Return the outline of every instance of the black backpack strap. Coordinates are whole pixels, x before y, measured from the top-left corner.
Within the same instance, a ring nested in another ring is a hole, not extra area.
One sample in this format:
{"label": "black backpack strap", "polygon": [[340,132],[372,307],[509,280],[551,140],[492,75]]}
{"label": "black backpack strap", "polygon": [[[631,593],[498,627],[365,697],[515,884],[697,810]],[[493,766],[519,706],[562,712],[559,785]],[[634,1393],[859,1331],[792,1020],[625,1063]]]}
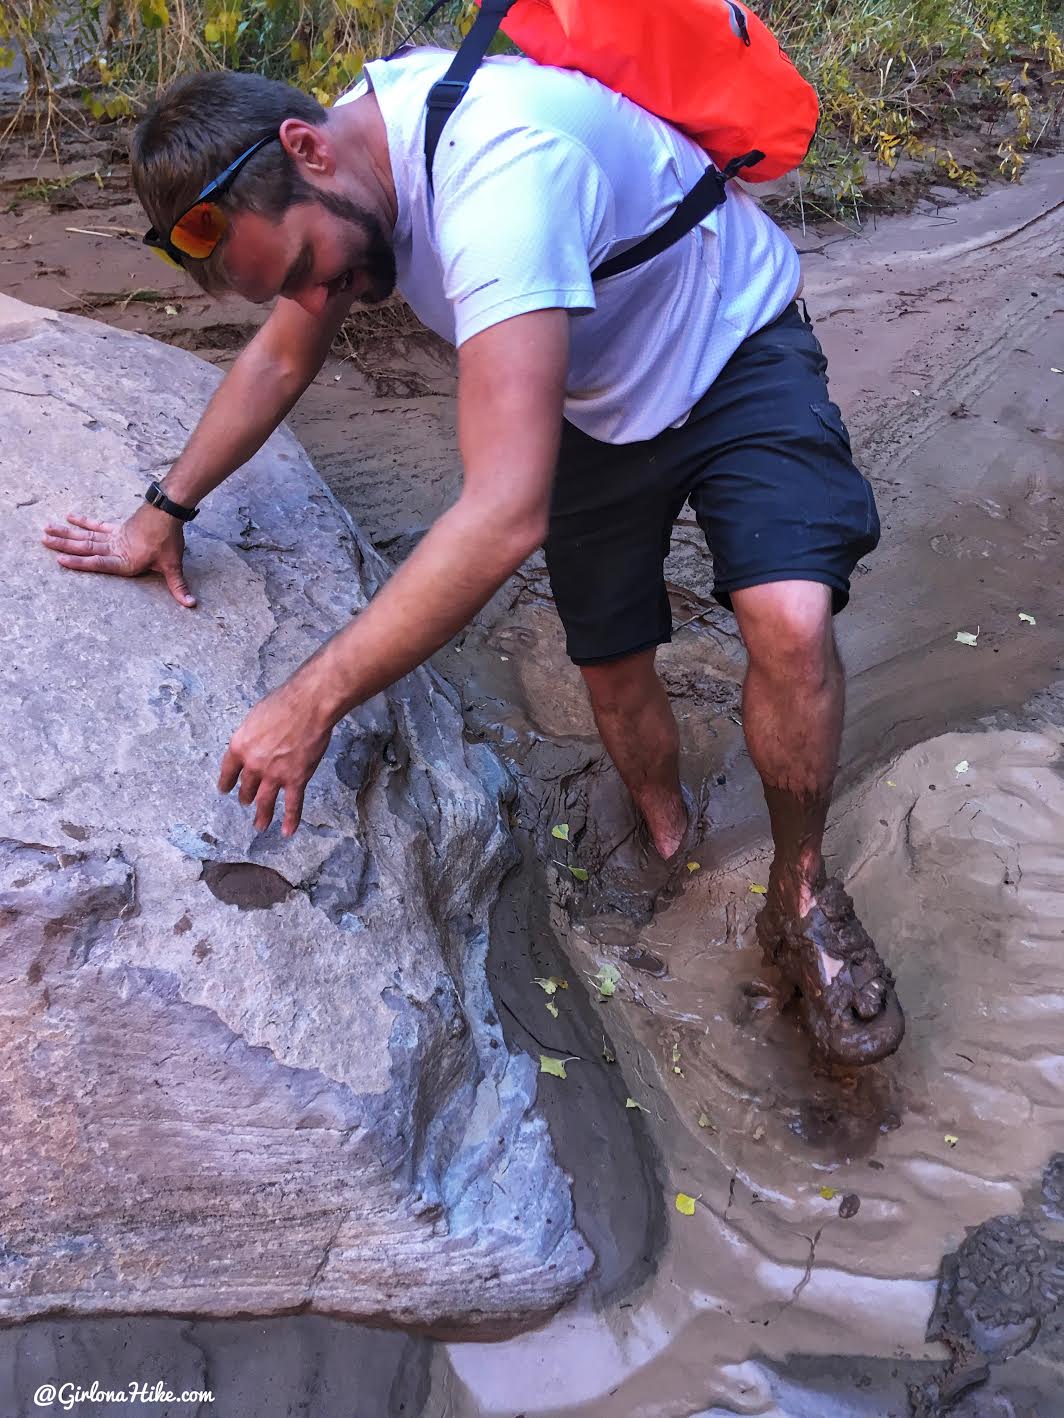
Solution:
{"label": "black backpack strap", "polygon": [[721,172],[712,166],[708,167],[695,185],[687,192],[666,222],[646,237],[620,254],[601,263],[592,273],[592,281],[599,280],[628,271],[660,254],[701,223],[707,215],[726,200],[726,182],[742,169],[758,162],[765,155],[755,151],[732,160]]}
{"label": "black backpack strap", "polygon": [[463,41],[444,77],[434,84],[428,95],[424,147],[426,166],[430,192],[433,187],[433,161],[445,124],[465,94],[502,21],[516,0],[482,0],[478,13],[470,30]]}

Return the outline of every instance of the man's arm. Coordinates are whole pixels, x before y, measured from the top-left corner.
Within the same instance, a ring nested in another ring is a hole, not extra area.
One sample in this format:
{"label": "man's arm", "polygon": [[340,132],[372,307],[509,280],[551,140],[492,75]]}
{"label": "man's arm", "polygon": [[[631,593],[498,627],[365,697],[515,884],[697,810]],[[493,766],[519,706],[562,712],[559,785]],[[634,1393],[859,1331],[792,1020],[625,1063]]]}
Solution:
{"label": "man's arm", "polygon": [[408,559],[355,621],[336,634],[280,688],[254,708],[234,735],[223,761],[219,786],[226,793],[240,781],[240,802],[256,805],[255,827],[262,831],[271,823],[279,791],[285,794],[284,834],[294,833],[300,819],[304,789],[327,746],[332,729],[342,716],[419,665],[461,629],[509,576],[545,539],[561,427],[568,360],[568,316],[555,308],[521,315],[483,331],[461,347],[459,354],[458,429],[465,476],[458,502],[439,518]]}
{"label": "man's arm", "polygon": [[[192,507],[253,456],[288,413],[320,369],[351,302],[341,297],[330,303],[322,317],[313,317],[297,303],[282,298],[232,367],[213,396],[181,455],[161,483],[169,499]],[[152,570],[162,574],[174,598],[188,607],[196,604],[182,573],[183,523],[144,502],[124,523],[105,523],[68,513],[67,524],[49,524],[44,531],[43,544],[58,553],[59,564],[70,569],[133,577]]]}

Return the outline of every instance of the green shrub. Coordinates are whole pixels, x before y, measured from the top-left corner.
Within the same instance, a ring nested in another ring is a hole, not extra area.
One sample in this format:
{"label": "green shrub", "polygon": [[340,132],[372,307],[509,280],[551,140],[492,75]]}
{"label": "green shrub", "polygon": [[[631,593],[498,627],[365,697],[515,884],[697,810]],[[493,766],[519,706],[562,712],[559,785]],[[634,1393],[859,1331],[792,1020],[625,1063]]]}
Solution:
{"label": "green shrub", "polygon": [[[802,172],[802,199],[823,212],[858,206],[866,196],[869,163],[893,170],[902,157],[963,188],[975,189],[995,165],[1008,179],[1020,176],[1028,153],[1059,120],[1064,101],[1064,42],[1046,0],[774,0],[756,7],[821,94],[822,116],[818,134]],[[251,69],[295,83],[328,103],[353,83],[366,59],[390,51],[428,8],[428,0],[0,0],[0,30],[24,56],[35,110],[51,124],[63,107],[56,104],[57,78],[73,53],[83,107],[96,119],[120,119],[135,111],[146,95],[186,69],[216,66]],[[453,0],[426,38],[453,45],[475,14],[472,0]],[[993,135],[992,162],[955,157],[952,133],[984,127]]]}

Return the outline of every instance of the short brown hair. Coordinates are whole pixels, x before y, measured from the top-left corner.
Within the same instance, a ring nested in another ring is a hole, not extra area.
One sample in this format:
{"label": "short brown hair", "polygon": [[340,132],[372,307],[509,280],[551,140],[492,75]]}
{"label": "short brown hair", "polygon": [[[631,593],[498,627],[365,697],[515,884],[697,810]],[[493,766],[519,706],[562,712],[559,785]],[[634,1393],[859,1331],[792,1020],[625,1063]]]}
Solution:
{"label": "short brown hair", "polygon": [[[166,233],[212,179],[259,139],[277,133],[284,120],[295,117],[316,125],[326,121],[326,111],[314,98],[286,84],[252,74],[222,71],[191,74],[178,80],[153,102],[135,129],[131,145],[132,175],[135,191],[156,230]],[[249,209],[276,221],[295,203],[315,200],[315,190],[303,180],[281,144],[269,144],[249,161],[220,204],[231,209]],[[190,275],[208,292],[226,289],[219,250],[204,261],[184,260]]]}

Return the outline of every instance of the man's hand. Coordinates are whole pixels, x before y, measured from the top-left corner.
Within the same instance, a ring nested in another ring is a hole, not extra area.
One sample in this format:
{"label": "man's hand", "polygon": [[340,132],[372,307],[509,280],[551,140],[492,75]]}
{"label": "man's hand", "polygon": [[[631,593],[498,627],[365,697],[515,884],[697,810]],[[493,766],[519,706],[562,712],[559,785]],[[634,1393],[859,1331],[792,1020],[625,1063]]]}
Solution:
{"label": "man's hand", "polygon": [[334,723],[323,716],[320,697],[306,672],[298,673],[252,709],[232,737],[222,762],[218,790],[226,794],[240,782],[239,801],[244,807],[255,803],[255,830],[264,832],[272,822],[279,793],[284,792],[283,836],[290,836],[297,830],[302,812],[305,788],[328,747]]}
{"label": "man's hand", "polygon": [[57,553],[59,563],[69,569],[129,577],[155,572],[162,575],[173,598],[184,607],[193,608],[197,603],[186,582],[182,568],[184,541],[182,522],[146,503],[123,523],[99,522],[68,513],[67,524],[49,524],[45,529],[43,544]]}
{"label": "man's hand", "polygon": [[255,827],[263,831],[272,821],[279,791],[285,793],[284,835],[292,835],[301,817],[304,789],[326,750],[333,727],[350,710],[397,681],[446,643],[544,540],[561,426],[568,355],[568,318],[564,310],[548,309],[514,317],[468,340],[459,354],[459,432],[465,475],[462,496],[441,517],[366,608],[310,658],[289,681],[254,708],[233,737],[222,764],[219,789],[227,793],[240,781],[240,803],[256,805]]}

